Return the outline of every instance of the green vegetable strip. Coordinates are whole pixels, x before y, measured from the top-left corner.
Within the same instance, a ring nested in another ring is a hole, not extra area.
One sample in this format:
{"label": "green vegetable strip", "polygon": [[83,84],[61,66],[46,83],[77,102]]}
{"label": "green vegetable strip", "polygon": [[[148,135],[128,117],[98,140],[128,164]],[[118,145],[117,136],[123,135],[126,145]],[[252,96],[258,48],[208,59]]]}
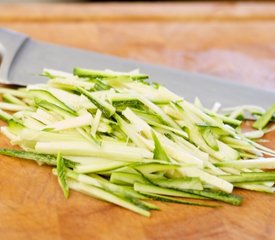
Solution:
{"label": "green vegetable strip", "polygon": [[154,152],[154,156],[152,156],[156,159],[158,159],[170,162],[170,160],[165,151],[162,147],[160,142],[155,133],[154,132],[153,130],[152,133],[152,134],[155,145]]}
{"label": "green vegetable strip", "polygon": [[134,173],[118,172],[114,172],[111,174],[110,181],[111,182],[116,184],[125,185],[133,186],[135,182],[144,183],[149,183],[142,175]]}
{"label": "green vegetable strip", "polygon": [[218,151],[219,149],[218,143],[217,143],[216,139],[211,130],[211,128],[207,127],[209,128],[204,128],[202,131],[202,136],[205,141],[213,150]]}
{"label": "green vegetable strip", "polygon": [[38,101],[40,100],[35,99],[35,103],[40,107],[47,110],[59,115],[63,116],[64,118],[68,117],[72,116],[70,117],[76,116],[76,114],[70,111],[68,111],[59,106],[49,102],[45,100]]}
{"label": "green vegetable strip", "polygon": [[39,100],[39,101],[44,100],[52,104],[56,105],[61,108],[70,113],[73,115],[76,115],[75,111],[62,102],[52,94],[46,90],[40,89],[34,89],[27,91],[32,95],[33,95],[36,100],[40,99]]}
{"label": "green vegetable strip", "polygon": [[74,181],[68,181],[68,184],[71,189],[78,191],[83,193],[106,201],[120,206],[128,209],[144,216],[148,217],[150,216],[150,212],[138,206],[137,206],[130,201],[126,199],[119,197],[104,190],[100,188],[85,184]]}
{"label": "green vegetable strip", "polygon": [[146,193],[154,194],[170,196],[177,197],[189,198],[200,199],[209,199],[209,197],[200,195],[196,193],[192,193],[190,190],[188,193],[186,189],[186,191],[182,191],[166,188],[164,188],[156,186],[149,184],[144,184],[136,182],[134,185],[134,189],[139,192],[145,194],[143,193],[148,194]]}
{"label": "green vegetable strip", "polygon": [[147,198],[137,192],[133,190],[133,188],[126,186],[122,186],[111,183],[107,180],[106,179],[99,176],[100,175],[92,174],[88,175],[75,173],[74,171],[68,169],[67,172],[68,177],[83,183],[86,184],[92,185],[96,187],[100,187],[107,191],[108,191],[115,194],[119,196],[130,198],[143,199],[147,199]]}
{"label": "green vegetable strip", "polygon": [[245,172],[238,175],[223,175],[219,177],[223,178],[223,179],[232,183],[239,183],[246,182],[244,183],[253,182],[260,182],[271,181],[275,181],[275,172],[251,172],[245,173]]}
{"label": "green vegetable strip", "polygon": [[[56,163],[56,158],[54,155],[31,152],[21,150],[17,150],[2,148],[0,148],[0,154],[3,155],[24,159],[37,161],[44,164],[56,166],[57,162]],[[64,160],[66,166],[71,167],[73,167],[75,164],[72,162],[68,160]]]}
{"label": "green vegetable strip", "polygon": [[148,77],[148,75],[142,74],[121,73],[117,73],[115,72],[111,73],[104,71],[100,71],[87,69],[79,68],[74,68],[73,72],[75,76],[76,75],[80,77],[87,77],[93,79],[103,79],[125,77],[129,77],[133,79],[133,80],[137,80],[140,79],[140,80],[149,78]]}
{"label": "green vegetable strip", "polygon": [[16,97],[9,93],[4,93],[2,97],[5,102],[7,102],[19,105],[26,106],[26,104],[22,101]]}
{"label": "green vegetable strip", "polygon": [[218,205],[214,205],[210,204],[196,202],[190,201],[186,201],[179,199],[171,197],[164,196],[160,195],[147,193],[142,193],[146,196],[154,200],[158,200],[159,201],[175,203],[180,204],[189,205],[205,207],[209,207],[213,208],[218,207]]}
{"label": "green vegetable strip", "polygon": [[82,94],[87,97],[90,101],[98,107],[107,118],[111,117],[115,112],[116,110],[112,105],[101,99],[97,97],[90,92],[89,92],[83,88],[82,87],[78,87],[77,90]]}
{"label": "green vegetable strip", "polygon": [[160,108],[156,105],[144,97],[139,95],[138,98],[142,103],[158,115],[163,122],[169,125],[174,128],[181,130],[181,129],[176,122],[163,112],[161,108]]}
{"label": "green vegetable strip", "polygon": [[220,191],[218,191],[207,189],[203,190],[185,190],[186,192],[196,194],[200,196],[206,197],[217,200],[222,201],[229,204],[236,205],[236,206],[241,205],[242,201],[242,197],[237,195],[230,194]]}
{"label": "green vegetable strip", "polygon": [[25,152],[27,151],[9,149],[1,148],[0,150],[0,154],[3,155],[19,158],[25,159],[38,161],[42,163],[44,163],[48,165],[52,165],[55,166],[56,164],[56,160],[55,156],[47,154],[43,154],[32,152]]}
{"label": "green vegetable strip", "polygon": [[188,189],[201,190],[203,189],[203,187],[199,178],[182,177],[182,178],[169,179],[165,178],[157,180],[151,179],[149,180],[152,182],[156,185],[160,186],[161,187],[169,188],[177,190],[184,190]]}
{"label": "green vegetable strip", "polygon": [[275,104],[274,104],[257,120],[253,125],[253,127],[257,129],[263,129],[267,124],[275,113]]}
{"label": "green vegetable strip", "polygon": [[31,107],[22,105],[14,104],[15,103],[10,103],[0,102],[0,109],[10,111],[16,111],[27,110],[31,110]]}
{"label": "green vegetable strip", "polygon": [[67,183],[66,170],[65,163],[63,158],[61,154],[59,153],[58,152],[57,159],[57,166],[56,170],[57,170],[58,181],[61,188],[64,194],[65,198],[68,198],[69,196],[69,188]]}
{"label": "green vegetable strip", "polygon": [[6,122],[12,118],[12,114],[11,116],[10,114],[5,112],[0,109],[0,120],[2,120]]}

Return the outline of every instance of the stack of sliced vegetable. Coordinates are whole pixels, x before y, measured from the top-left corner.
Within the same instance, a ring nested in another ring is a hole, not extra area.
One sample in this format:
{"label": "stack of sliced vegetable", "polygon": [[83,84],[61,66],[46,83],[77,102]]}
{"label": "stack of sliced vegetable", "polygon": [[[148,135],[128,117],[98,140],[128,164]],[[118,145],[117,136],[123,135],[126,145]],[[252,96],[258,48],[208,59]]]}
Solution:
{"label": "stack of sliced vegetable", "polygon": [[[234,187],[272,193],[274,192],[275,172],[262,170],[275,168],[275,152],[257,143],[252,139],[261,137],[268,131],[275,130],[266,127],[269,122],[274,120],[275,104],[266,111],[258,106],[243,106],[224,110],[223,114],[218,112],[221,104],[215,104],[212,109],[205,108],[197,98],[194,103],[190,103],[161,85],[147,83],[148,76],[137,71],[129,72],[99,71],[75,68],[73,74],[49,69],[44,69],[43,76],[50,78],[47,84],[30,85],[25,88],[16,89],[0,88],[0,94],[3,100],[0,104],[0,118],[8,124],[1,127],[1,132],[10,139],[11,144],[20,146],[22,150],[0,149],[0,154],[36,161],[40,164],[54,165],[53,173],[58,176],[58,181],[64,193],[65,197],[69,197],[69,188],[118,205],[145,216],[150,216],[150,210],[160,209],[149,199],[208,207],[218,206],[208,201],[214,200],[240,206],[242,197],[232,194]],[[240,126],[246,116],[245,111],[258,118],[254,125],[257,130],[244,133]]]}

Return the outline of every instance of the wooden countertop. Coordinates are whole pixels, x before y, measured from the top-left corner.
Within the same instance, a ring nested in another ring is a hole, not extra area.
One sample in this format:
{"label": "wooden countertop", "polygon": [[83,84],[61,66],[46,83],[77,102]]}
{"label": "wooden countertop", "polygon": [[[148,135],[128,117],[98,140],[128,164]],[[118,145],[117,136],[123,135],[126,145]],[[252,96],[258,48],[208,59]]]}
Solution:
{"label": "wooden countertop", "polygon": [[130,4],[103,3],[99,4],[46,4],[0,5],[0,25],[21,31],[37,39],[101,52],[184,69],[211,74],[232,80],[263,88],[275,88],[275,5],[271,3],[260,4],[250,3],[214,3],[210,4],[204,3],[199,4],[191,3],[140,3]]}
{"label": "wooden countertop", "polygon": [[[275,4],[270,3],[149,3],[99,3],[95,4],[0,4],[0,26],[9,28],[26,33],[36,39],[125,57],[219,76],[223,78],[266,89],[275,89]],[[48,167],[38,167],[35,163],[0,157],[0,239],[52,239],[132,239],[160,240],[165,239],[240,239],[244,240],[257,239],[275,239],[275,201],[274,196],[246,191],[238,191],[246,198],[242,207],[225,206],[219,209],[210,209],[170,204],[160,204],[162,211],[154,213],[150,220],[115,206],[73,192],[69,200],[64,200],[55,178]],[[270,140],[266,145],[275,148],[275,134],[270,134],[265,137]],[[0,147],[9,146],[8,140],[0,136]]]}

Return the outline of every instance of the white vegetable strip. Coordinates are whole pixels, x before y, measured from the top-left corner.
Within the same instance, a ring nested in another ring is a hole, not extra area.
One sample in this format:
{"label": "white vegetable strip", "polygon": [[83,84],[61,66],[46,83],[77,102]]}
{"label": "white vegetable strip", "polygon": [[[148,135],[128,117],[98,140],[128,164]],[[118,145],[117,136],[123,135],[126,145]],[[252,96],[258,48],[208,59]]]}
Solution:
{"label": "white vegetable strip", "polygon": [[[57,98],[71,108],[76,110],[80,107],[78,107],[79,103],[81,100],[81,96],[74,94],[68,92],[60,89],[54,88],[53,89],[52,87],[47,90],[54,95]],[[90,103],[88,99],[86,99],[85,103]]]}
{"label": "white vegetable strip", "polygon": [[230,113],[229,117],[232,118],[236,119],[239,115],[243,115],[243,109],[238,109]]}
{"label": "white vegetable strip", "polygon": [[43,69],[43,74],[51,74],[49,75],[57,77],[70,78],[76,78],[73,74],[66,72],[58,70],[46,68]]}
{"label": "white vegetable strip", "polygon": [[161,102],[159,103],[166,102],[182,100],[183,99],[170,91],[166,88],[162,86],[160,86],[156,89],[152,88],[152,87],[141,83],[135,82],[129,82],[125,83],[125,85],[135,92],[141,94],[145,97],[151,101],[156,102]]}
{"label": "white vegetable strip", "polygon": [[2,134],[8,138],[9,139],[10,139],[12,144],[17,141],[21,139],[16,135],[10,132],[8,128],[6,127],[1,127],[0,129]]}
{"label": "white vegetable strip", "polygon": [[94,83],[84,81],[80,81],[76,79],[71,78],[69,79],[60,78],[56,78],[54,79],[50,79],[48,83],[53,86],[56,86],[54,85],[58,84],[70,87],[75,87],[77,86],[82,87],[86,89],[90,89],[94,87]]}
{"label": "white vegetable strip", "polygon": [[209,154],[202,151],[198,148],[196,147],[192,144],[183,138],[176,136],[174,136],[175,139],[177,143],[178,144],[187,151],[191,154],[204,161],[208,161],[209,159]]}
{"label": "white vegetable strip", "polygon": [[77,141],[82,141],[84,140],[83,137],[78,134],[68,133],[57,133],[41,131],[25,128],[19,134],[20,139],[23,140],[30,141],[47,142],[66,141],[72,141],[72,138],[74,141],[79,140]]}
{"label": "white vegetable strip", "polygon": [[221,103],[217,102],[215,102],[211,110],[211,111],[215,113],[218,112],[221,107]]}
{"label": "white vegetable strip", "polygon": [[151,109],[157,114],[166,122],[171,126],[177,129],[181,129],[180,128],[176,123],[176,122],[172,120],[169,116],[164,113],[158,106],[151,102],[147,99],[144,97],[140,95],[138,95],[138,99],[145,105]]}
{"label": "white vegetable strip", "polygon": [[45,124],[45,125],[52,124],[54,122],[58,121],[58,119],[51,114],[47,112],[42,109],[38,108],[36,112],[31,115],[33,118]]}
{"label": "white vegetable strip", "polygon": [[116,119],[121,129],[133,142],[136,146],[141,147],[146,147],[146,145],[143,141],[138,133],[134,130],[132,126],[122,119],[121,117],[117,116],[116,115]]}
{"label": "white vegetable strip", "polygon": [[0,120],[1,118],[4,119],[11,119],[12,117],[12,115],[8,114],[10,113],[5,112],[0,109]]}
{"label": "white vegetable strip", "polygon": [[122,113],[132,124],[137,131],[139,132],[143,132],[146,137],[150,139],[152,138],[152,136],[151,131],[152,131],[150,126],[144,121],[135,114],[130,108],[126,108]]}
{"label": "white vegetable strip", "polygon": [[219,189],[228,193],[231,193],[233,189],[233,185],[230,183],[220,178],[213,175],[207,173],[197,168],[193,167],[188,167],[184,168],[180,168],[179,171],[187,176],[192,177],[199,177],[201,180],[202,181],[207,183]]}
{"label": "white vegetable strip", "polygon": [[201,110],[195,107],[190,103],[186,102],[188,101],[184,101],[180,103],[179,104],[184,108],[182,109],[186,108],[191,112],[192,112],[202,119],[203,120],[210,124],[214,125],[212,126],[217,126],[224,130],[224,131],[229,133],[230,134],[235,135],[235,132],[232,130],[226,127],[222,124],[217,121],[201,111]]}
{"label": "white vegetable strip", "polygon": [[75,156],[65,155],[64,158],[77,163],[80,163],[81,165],[97,163],[106,163],[111,161],[115,161],[111,158],[103,158],[87,156]]}
{"label": "white vegetable strip", "polygon": [[0,102],[0,109],[4,110],[13,111],[29,110],[33,109],[32,108],[27,106],[12,104],[13,103],[8,103]]}
{"label": "white vegetable strip", "polygon": [[16,97],[23,98],[27,98],[28,96],[28,95],[25,91],[21,90],[17,90],[6,88],[0,87],[0,94],[4,94],[7,93],[12,95]]}
{"label": "white vegetable strip", "polygon": [[26,117],[24,120],[24,126],[30,129],[36,130],[40,130],[39,131],[43,129],[45,126],[44,124],[37,120],[31,117]]}
{"label": "white vegetable strip", "polygon": [[232,112],[240,109],[242,110],[246,110],[250,112],[256,112],[261,113],[265,112],[264,108],[254,105],[243,105],[241,106],[234,107],[222,108],[223,113],[224,112]]}
{"label": "white vegetable strip", "polygon": [[259,158],[257,159],[253,159],[236,161],[232,161],[216,163],[215,165],[221,167],[233,167],[239,169],[245,168],[249,168],[254,169],[254,168],[259,169],[274,169],[275,167],[275,158]]}
{"label": "white vegetable strip", "polygon": [[116,143],[108,141],[102,141],[101,144],[101,148],[105,151],[121,151],[121,152],[125,151],[125,152],[129,151],[132,153],[140,154],[141,155],[145,158],[153,158],[153,153],[146,148],[144,148],[132,146],[127,145],[123,143],[117,142]]}
{"label": "white vegetable strip", "polygon": [[260,130],[254,130],[256,131],[251,131],[243,133],[243,137],[244,136],[251,139],[259,138],[263,137],[264,133],[264,131]]}
{"label": "white vegetable strip", "polygon": [[202,160],[194,156],[188,152],[181,148],[173,142],[164,136],[160,134],[157,134],[157,135],[159,139],[163,144],[163,146],[169,155],[173,158],[180,162],[186,163],[190,163],[195,164],[199,167],[202,168],[204,164]]}
{"label": "white vegetable strip", "polygon": [[36,151],[46,153],[52,154],[56,154],[60,151],[63,155],[82,156],[107,157],[107,158],[111,157],[115,160],[117,159],[122,161],[124,160],[128,161],[133,160],[140,160],[146,157],[152,157],[152,153],[145,152],[139,153],[133,152],[133,148],[126,146],[118,150],[118,146],[114,146],[114,149],[111,150],[94,145],[88,142],[82,141],[84,142],[78,141],[75,142],[71,141],[64,142],[38,142],[35,146]]}
{"label": "white vegetable strip", "polygon": [[78,165],[73,169],[78,173],[91,173],[95,172],[106,171],[114,169],[121,167],[126,166],[128,163],[120,161],[108,161],[110,162],[95,163],[82,165]]}
{"label": "white vegetable strip", "polygon": [[90,125],[92,118],[91,114],[87,114],[77,117],[67,118],[67,119],[45,126],[45,129],[53,128],[55,131],[59,131],[61,130],[74,128],[86,126]]}
{"label": "white vegetable strip", "polygon": [[93,120],[92,122],[91,120],[91,135],[94,137],[96,137],[96,133],[98,129],[100,122],[100,121],[102,114],[101,110],[97,109],[96,115],[95,116]]}

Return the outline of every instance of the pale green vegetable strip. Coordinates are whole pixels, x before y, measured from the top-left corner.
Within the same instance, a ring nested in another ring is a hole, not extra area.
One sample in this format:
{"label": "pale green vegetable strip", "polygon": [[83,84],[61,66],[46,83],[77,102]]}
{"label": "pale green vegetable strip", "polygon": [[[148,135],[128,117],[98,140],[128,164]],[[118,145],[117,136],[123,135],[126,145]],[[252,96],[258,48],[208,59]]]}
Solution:
{"label": "pale green vegetable strip", "polygon": [[69,196],[69,188],[67,183],[66,170],[65,163],[63,158],[61,154],[59,153],[58,152],[56,163],[57,161],[57,165],[56,169],[58,178],[59,186],[60,184],[61,188],[63,191],[65,198],[68,198]]}
{"label": "pale green vegetable strip", "polygon": [[77,117],[68,118],[64,120],[57,122],[55,122],[49,125],[45,126],[45,129],[49,128],[53,128],[56,131],[58,131],[73,128],[81,127],[90,125],[92,118],[91,114],[87,113],[89,114],[87,114]]}
{"label": "pale green vegetable strip", "polygon": [[28,94],[26,92],[19,89],[15,90],[16,89],[12,89],[0,87],[0,95],[3,94],[9,94],[19,98],[27,98],[28,96]]}
{"label": "pale green vegetable strip", "polygon": [[274,169],[275,167],[275,158],[257,158],[259,159],[254,159],[235,161],[231,161],[215,163],[216,166],[221,167],[233,167],[239,169],[245,168],[256,169]]}
{"label": "pale green vegetable strip", "polygon": [[12,118],[12,117],[13,116],[8,113],[4,111],[3,112],[0,108],[0,120],[2,120],[6,122]]}
{"label": "pale green vegetable strip", "polygon": [[150,212],[135,205],[129,201],[126,200],[122,198],[116,196],[100,188],[85,184],[74,181],[68,181],[68,184],[70,188],[83,193],[106,201],[120,206],[128,209],[144,216],[148,217],[150,216]]}
{"label": "pale green vegetable strip", "polygon": [[77,88],[80,93],[84,95],[94,104],[99,108],[106,117],[109,117],[113,115],[116,111],[116,110],[112,105],[101,99],[95,96],[95,95],[88,91],[83,88],[79,87]]}
{"label": "pale green vegetable strip", "polygon": [[258,119],[257,120],[253,125],[254,128],[258,129],[262,129],[264,128],[275,113],[275,104],[273,104],[262,116]]}
{"label": "pale green vegetable strip", "polygon": [[33,109],[32,108],[28,106],[21,105],[10,103],[8,103],[0,102],[0,109],[4,110],[13,111],[29,110]]}
{"label": "pale green vegetable strip", "polygon": [[22,101],[16,97],[9,93],[5,93],[5,95],[4,93],[2,97],[3,99],[3,100],[9,103],[11,103],[19,105],[26,106],[26,104]]}
{"label": "pale green vegetable strip", "polygon": [[207,173],[199,169],[193,167],[190,167],[186,168],[182,168],[179,170],[187,176],[192,177],[199,177],[201,180],[202,181],[207,183],[225,192],[230,193],[233,191],[233,185],[230,183],[218,177]]}
{"label": "pale green vegetable strip", "polygon": [[92,122],[91,131],[91,135],[94,137],[96,137],[96,133],[98,129],[99,126],[102,113],[102,111],[98,109],[97,108],[96,114]]}
{"label": "pale green vegetable strip", "polygon": [[134,189],[139,192],[150,193],[154,194],[158,194],[170,196],[187,198],[202,199],[206,199],[206,198],[199,196],[195,194],[184,192],[172,189],[164,188],[156,186],[149,184],[134,183]]}

